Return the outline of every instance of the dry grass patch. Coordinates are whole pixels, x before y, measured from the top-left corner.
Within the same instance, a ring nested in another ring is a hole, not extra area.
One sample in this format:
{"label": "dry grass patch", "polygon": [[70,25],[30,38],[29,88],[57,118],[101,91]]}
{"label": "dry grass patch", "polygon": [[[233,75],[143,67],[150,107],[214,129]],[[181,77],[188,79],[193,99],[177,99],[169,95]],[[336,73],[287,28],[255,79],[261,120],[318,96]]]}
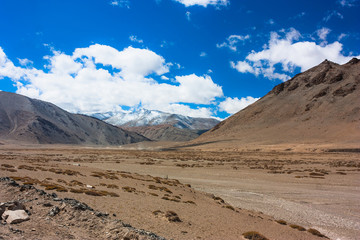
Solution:
{"label": "dry grass patch", "polygon": [[1,164],[2,167],[7,168],[16,168],[12,165],[6,164]]}
{"label": "dry grass patch", "polygon": [[17,170],[12,168],[0,168],[1,171],[6,171],[13,172],[17,172]]}
{"label": "dry grass patch", "polygon": [[323,237],[323,238],[327,238],[328,240],[328,237],[322,234],[317,230],[312,228],[311,228],[307,230],[308,232],[316,236]]}
{"label": "dry grass patch", "polygon": [[305,231],[307,230],[303,227],[295,224],[292,224],[288,226],[292,227],[290,228],[296,229],[300,231]]}
{"label": "dry grass patch", "polygon": [[250,232],[246,232],[241,235],[243,235],[245,239],[254,240],[267,240],[269,239],[259,233],[255,231],[248,231]]}
{"label": "dry grass patch", "polygon": [[287,222],[283,220],[276,220],[276,222],[282,225],[287,225]]}
{"label": "dry grass patch", "polygon": [[182,222],[182,221],[179,217],[177,213],[173,211],[167,211],[165,214],[165,216],[169,222]]}
{"label": "dry grass patch", "polygon": [[31,171],[37,171],[37,169],[35,167],[26,165],[21,165],[17,168],[19,169],[23,169]]}
{"label": "dry grass patch", "polygon": [[148,188],[154,190],[164,191],[168,193],[172,193],[172,191],[165,187],[161,186],[161,187],[153,185],[149,185]]}
{"label": "dry grass patch", "polygon": [[121,188],[126,192],[131,192],[129,193],[136,192],[136,188],[131,187],[127,186]]}

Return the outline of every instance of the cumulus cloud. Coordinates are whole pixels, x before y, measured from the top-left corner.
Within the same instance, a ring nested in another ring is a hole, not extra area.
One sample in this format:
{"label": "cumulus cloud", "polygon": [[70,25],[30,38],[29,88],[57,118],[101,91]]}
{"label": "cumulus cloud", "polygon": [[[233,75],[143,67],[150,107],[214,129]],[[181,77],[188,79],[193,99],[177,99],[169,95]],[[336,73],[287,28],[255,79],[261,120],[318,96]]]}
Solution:
{"label": "cumulus cloud", "polygon": [[328,28],[324,27],[322,28],[317,30],[316,32],[318,36],[321,40],[326,41],[327,35],[332,31]]}
{"label": "cumulus cloud", "polygon": [[236,98],[233,98],[227,97],[224,101],[219,104],[219,107],[221,111],[224,111],[230,114],[233,114],[245,108],[249,105],[257,101],[260,98],[254,98],[250,96],[246,97],[244,97],[239,99],[235,97]]}
{"label": "cumulus cloud", "polygon": [[[344,56],[342,53],[342,44],[336,41],[330,44],[324,44],[318,45],[317,43],[308,41],[299,41],[301,35],[296,29],[290,29],[290,31],[286,32],[284,37],[280,37],[279,33],[273,32],[272,33],[269,41],[264,50],[257,52],[253,50],[251,53],[246,56],[245,60],[234,62],[230,62],[231,67],[242,73],[251,73],[257,75],[262,75],[267,78],[272,79],[278,79],[285,81],[289,79],[289,74],[292,74],[297,67],[300,67],[302,72],[312,67],[317,65],[326,59],[342,64],[345,63],[354,57],[360,57],[358,56]],[[274,66],[278,64],[280,70]]]}
{"label": "cumulus cloud", "polygon": [[217,48],[221,48],[226,47],[233,51],[237,51],[237,47],[236,45],[240,42],[244,42],[246,40],[250,39],[250,35],[230,35],[226,40],[226,41],[220,44],[216,44]]}
{"label": "cumulus cloud", "polygon": [[207,7],[208,5],[212,5],[217,7],[221,6],[225,6],[229,4],[230,4],[230,0],[174,0],[177,2],[181,3],[187,7],[198,5],[199,6]]}
{"label": "cumulus cloud", "polygon": [[[45,57],[49,63],[43,71],[33,68],[15,66],[11,60],[7,57],[2,48],[0,48],[0,78],[7,77],[16,83],[18,93],[31,97],[51,102],[71,112],[90,113],[111,111],[122,106],[136,107],[140,104],[145,108],[165,111],[199,117],[208,117],[212,116],[211,106],[216,98],[223,96],[222,88],[213,82],[209,75],[200,76],[193,74],[181,76],[176,76],[173,82],[165,83],[158,82],[153,78],[168,79],[163,74],[168,72],[172,63],[167,63],[163,57],[150,50],[128,47],[120,51],[107,45],[94,44],[86,48],[78,48],[70,55],[54,50],[51,55]],[[191,108],[186,104],[200,104],[209,106],[201,108],[197,107]]]}

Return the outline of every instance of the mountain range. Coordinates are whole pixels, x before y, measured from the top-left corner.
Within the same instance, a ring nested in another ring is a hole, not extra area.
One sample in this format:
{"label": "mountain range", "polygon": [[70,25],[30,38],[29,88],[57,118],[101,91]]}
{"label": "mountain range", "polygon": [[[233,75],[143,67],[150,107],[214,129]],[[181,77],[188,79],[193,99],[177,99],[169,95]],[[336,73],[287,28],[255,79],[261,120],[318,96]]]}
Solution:
{"label": "mountain range", "polygon": [[113,112],[97,113],[90,115],[91,116],[99,119],[111,124],[130,131],[136,132],[154,141],[188,141],[196,138],[219,123],[221,121],[211,118],[195,118],[176,114],[172,114],[154,110],[149,110],[142,108],[140,108],[135,110],[126,112],[127,111],[117,111]]}
{"label": "mountain range", "polygon": [[181,115],[177,114],[166,113],[161,111],[153,110],[149,110],[142,108],[141,108],[128,112],[124,111],[120,111],[101,113],[97,113],[91,114],[91,116],[99,119],[116,126],[129,127],[155,126],[160,125],[170,125],[180,129],[202,130],[206,130],[210,129],[220,122],[220,121],[213,118],[195,118]]}
{"label": "mountain range", "polygon": [[70,113],[50,103],[30,98],[13,93],[5,92],[0,92],[0,139],[17,141],[30,143],[51,144],[75,144],[98,145],[119,145],[133,143],[143,141],[150,141],[146,137],[111,125],[92,117]]}

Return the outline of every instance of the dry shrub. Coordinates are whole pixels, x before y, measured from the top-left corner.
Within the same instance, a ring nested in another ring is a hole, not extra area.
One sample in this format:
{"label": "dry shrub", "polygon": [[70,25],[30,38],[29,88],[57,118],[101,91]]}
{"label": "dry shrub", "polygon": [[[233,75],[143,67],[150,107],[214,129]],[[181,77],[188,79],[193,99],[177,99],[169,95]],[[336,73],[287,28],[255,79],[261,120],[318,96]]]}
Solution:
{"label": "dry shrub", "polygon": [[195,202],[190,200],[191,201],[184,201],[184,203],[192,204],[196,205],[196,203]]}
{"label": "dry shrub", "polygon": [[233,207],[230,205],[226,205],[222,207],[225,208],[229,209],[233,211],[235,211],[234,207]]}
{"label": "dry shrub", "polygon": [[71,180],[73,181],[70,181],[68,185],[71,186],[80,186],[81,187],[86,185],[81,182],[76,180]]}
{"label": "dry shrub", "polygon": [[14,168],[14,166],[7,164],[1,164],[2,167],[7,168]]}
{"label": "dry shrub", "polygon": [[222,198],[215,196],[213,196],[213,199],[216,201],[218,201],[222,203],[226,203],[225,202]]}
{"label": "dry shrub", "polygon": [[325,176],[325,174],[316,172],[313,172],[308,175],[312,176]]}
{"label": "dry shrub", "polygon": [[153,185],[149,185],[148,188],[153,190],[157,190],[164,191],[168,193],[172,193],[172,191],[165,187],[162,187],[161,185],[161,187]]}
{"label": "dry shrub", "polygon": [[84,190],[85,194],[93,196],[105,196],[107,195],[103,193],[103,192],[95,190],[85,190],[85,192]]}
{"label": "dry shrub", "polygon": [[109,172],[104,173],[102,172],[92,172],[92,174],[90,176],[96,177],[102,179],[103,177],[107,179],[116,180],[120,179],[116,176],[115,177],[115,173]]}
{"label": "dry shrub", "polygon": [[243,235],[245,239],[254,240],[267,240],[269,239],[259,233],[254,231],[248,231],[250,232],[246,232],[241,235]]}
{"label": "dry shrub", "polygon": [[319,232],[318,230],[311,228],[307,230],[308,232],[316,236],[322,237],[325,238],[329,238]]}
{"label": "dry shrub", "polygon": [[0,168],[1,171],[6,171],[13,172],[17,172],[17,170],[12,168]]}
{"label": "dry shrub", "polygon": [[21,165],[17,168],[19,169],[23,169],[31,171],[36,171],[38,170],[34,167],[26,165]]}
{"label": "dry shrub", "polygon": [[300,231],[304,231],[307,230],[303,227],[295,224],[291,224],[290,227],[296,229]]}
{"label": "dry shrub", "polygon": [[122,189],[126,192],[130,192],[131,193],[136,191],[136,189],[131,187],[125,186],[127,187],[122,187]]}
{"label": "dry shrub", "polygon": [[149,192],[150,195],[155,196],[160,196],[158,194]]}
{"label": "dry shrub", "polygon": [[116,185],[114,184],[109,184],[108,183],[107,188],[114,189],[118,189],[120,188]]}
{"label": "dry shrub", "polygon": [[70,191],[70,192],[80,194],[84,193],[86,191],[83,189],[75,189],[71,188]]}
{"label": "dry shrub", "polygon": [[287,225],[287,222],[283,220],[276,220],[276,222],[282,225]]}
{"label": "dry shrub", "polygon": [[170,222],[182,222],[178,215],[176,215],[178,214],[172,211],[167,211],[165,215],[165,216],[168,220]]}
{"label": "dry shrub", "polygon": [[46,188],[44,189],[47,190],[54,190],[58,192],[68,192],[68,190],[64,187],[60,185],[56,184],[46,183],[47,182],[42,182],[40,185]]}

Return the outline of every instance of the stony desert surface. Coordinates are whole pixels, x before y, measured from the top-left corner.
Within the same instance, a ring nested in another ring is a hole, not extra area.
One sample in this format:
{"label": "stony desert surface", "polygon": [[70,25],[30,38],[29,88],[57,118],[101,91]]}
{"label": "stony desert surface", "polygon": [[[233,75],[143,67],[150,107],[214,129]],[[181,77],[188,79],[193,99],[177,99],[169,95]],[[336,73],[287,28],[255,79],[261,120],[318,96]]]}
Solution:
{"label": "stony desert surface", "polygon": [[[0,145],[0,177],[9,177],[21,185],[30,185],[49,194],[56,193],[59,199],[69,198],[79,200],[95,210],[106,214],[106,219],[100,221],[106,229],[117,220],[130,225],[135,229],[142,229],[167,239],[244,239],[243,233],[255,231],[270,239],[322,239],[326,236],[331,239],[357,239],[360,234],[360,190],[360,171],[359,154],[356,149],[351,152],[341,152],[344,150],[297,150],[292,148],[276,149],[267,148],[206,151],[187,149],[151,150],[139,150],[119,148],[101,148],[47,145],[5,145]],[[48,213],[52,208],[36,210],[37,202],[25,202],[31,214],[30,220],[16,225],[0,225],[0,235],[2,239],[46,239],[48,230],[55,237],[67,236],[74,239],[90,238],[105,239],[127,239],[125,235],[118,235],[124,232],[128,234],[129,230],[118,230],[117,235],[110,231],[101,231],[96,235],[79,235],[79,232],[90,232],[95,220],[89,217],[78,218],[85,224],[75,224],[68,212],[61,211],[55,216],[49,218]],[[0,202],[6,202],[26,199],[26,193],[2,183],[0,195]],[[39,200],[41,205],[44,201],[50,201],[51,205],[61,207],[62,202],[55,202],[51,199]],[[324,235],[322,237],[311,234],[307,229],[315,229]],[[52,224],[56,227],[41,228]],[[19,230],[10,232],[10,227]],[[133,234],[133,239],[142,239]],[[34,194],[30,188],[28,195]]]}

